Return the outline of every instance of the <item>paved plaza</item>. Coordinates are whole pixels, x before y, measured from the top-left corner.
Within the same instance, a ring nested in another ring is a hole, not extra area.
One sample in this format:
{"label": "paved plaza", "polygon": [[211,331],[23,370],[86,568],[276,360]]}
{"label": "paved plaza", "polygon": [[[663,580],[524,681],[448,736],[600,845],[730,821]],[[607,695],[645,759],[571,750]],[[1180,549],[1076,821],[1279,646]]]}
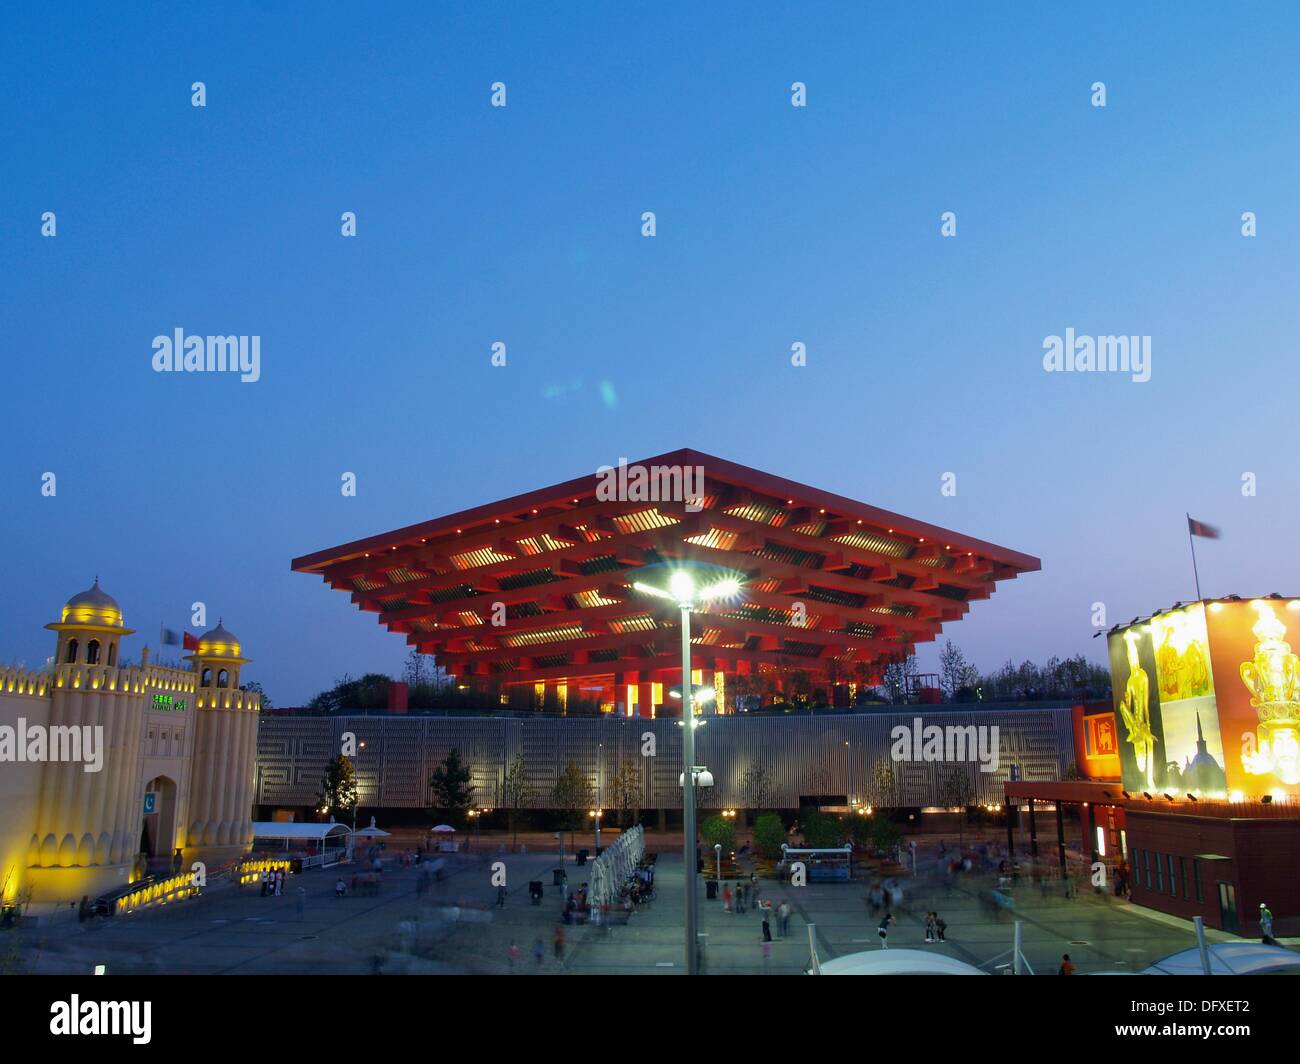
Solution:
{"label": "paved plaza", "polygon": [[[79,924],[74,921],[29,921],[0,939],[0,963],[6,972],[87,973],[102,963],[113,973],[250,974],[293,973],[674,974],[682,971],[682,862],[676,848],[662,848],[657,865],[657,896],[622,927],[564,926],[560,953],[554,947],[563,899],[551,876],[558,861],[554,852],[501,854],[499,840],[484,838],[474,853],[447,856],[444,881],[421,888],[421,868],[404,867],[390,855],[379,894],[335,897],[336,870],[316,870],[288,879],[282,897],[262,897],[257,886],[216,885],[199,898],[168,908]],[[1085,888],[1069,899],[1059,879],[1042,889],[1026,881],[1016,890],[1016,915],[987,904],[990,876],[964,875],[947,884],[935,875],[900,879],[904,895],[889,937],[890,947],[934,950],[994,973],[1010,961],[1014,919],[1023,921],[1024,955],[1036,974],[1055,974],[1062,953],[1069,952],[1080,973],[1138,971],[1160,957],[1196,944],[1189,924]],[[798,974],[809,965],[809,924],[822,960],[880,947],[865,883],[812,883],[799,889],[760,878],[759,898],[792,904],[789,936],[782,938],[773,918],[770,957],[764,958],[759,914],[726,912],[720,900],[707,900],[701,878],[699,908],[706,974]],[[930,909],[939,912],[947,923],[946,943],[924,944],[924,918]],[[504,907],[497,907],[491,872],[496,861],[505,862],[509,890]],[[567,859],[568,885],[581,886],[587,870]],[[530,903],[528,881],[541,879],[546,889],[540,906]],[[1210,941],[1232,941],[1232,937],[1210,930]]]}

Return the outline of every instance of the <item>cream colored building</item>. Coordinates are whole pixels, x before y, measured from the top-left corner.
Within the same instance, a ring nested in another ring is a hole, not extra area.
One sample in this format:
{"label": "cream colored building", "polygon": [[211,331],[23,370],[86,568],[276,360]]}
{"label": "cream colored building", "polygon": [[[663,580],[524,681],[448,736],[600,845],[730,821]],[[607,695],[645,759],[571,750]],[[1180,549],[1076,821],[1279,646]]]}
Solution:
{"label": "cream colored building", "polygon": [[140,665],[119,666],[121,638],[131,635],[117,602],[96,583],[67,602],[58,621],[46,626],[58,635],[53,662],[43,670],[0,669],[0,892],[5,903],[26,902],[34,912],[91,898],[136,879],[148,857],[169,858],[179,849],[186,869],[194,859],[205,861],[210,871],[248,851],[250,845],[260,697],[239,689],[240,669],[247,663],[237,638],[220,624],[200,637],[188,669],[150,664],[147,646]]}

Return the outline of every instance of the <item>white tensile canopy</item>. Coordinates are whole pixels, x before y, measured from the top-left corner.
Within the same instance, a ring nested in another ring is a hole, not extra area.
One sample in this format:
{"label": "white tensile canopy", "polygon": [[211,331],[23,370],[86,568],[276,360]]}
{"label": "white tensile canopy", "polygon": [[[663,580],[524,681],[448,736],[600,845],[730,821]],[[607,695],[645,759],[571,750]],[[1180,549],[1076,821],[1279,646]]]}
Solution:
{"label": "white tensile canopy", "polygon": [[[1230,974],[1242,975],[1275,972],[1290,968],[1300,969],[1300,953],[1277,946],[1245,942],[1241,943],[1220,943],[1207,946],[1211,975]],[[1199,948],[1193,947],[1158,960],[1138,974],[1149,975],[1199,975],[1204,974]]]}
{"label": "white tensile canopy", "polygon": [[911,949],[881,949],[850,954],[820,963],[820,975],[983,975],[988,974],[971,965],[943,954]]}
{"label": "white tensile canopy", "polygon": [[453,833],[457,830],[453,827],[446,824],[441,824],[430,828],[432,833],[446,834]]}

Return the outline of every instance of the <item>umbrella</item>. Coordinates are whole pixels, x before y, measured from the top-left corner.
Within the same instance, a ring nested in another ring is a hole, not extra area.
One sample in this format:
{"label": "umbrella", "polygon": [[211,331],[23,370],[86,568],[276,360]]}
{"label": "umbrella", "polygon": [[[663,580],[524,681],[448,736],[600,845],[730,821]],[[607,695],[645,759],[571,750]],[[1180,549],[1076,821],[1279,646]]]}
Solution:
{"label": "umbrella", "polygon": [[457,830],[448,824],[443,824],[432,827],[430,832],[444,834],[453,833]]}

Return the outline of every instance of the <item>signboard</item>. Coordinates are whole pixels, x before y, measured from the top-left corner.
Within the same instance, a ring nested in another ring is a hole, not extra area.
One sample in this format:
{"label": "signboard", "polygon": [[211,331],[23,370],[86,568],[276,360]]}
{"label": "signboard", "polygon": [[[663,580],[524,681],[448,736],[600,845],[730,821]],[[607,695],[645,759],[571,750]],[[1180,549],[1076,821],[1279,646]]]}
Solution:
{"label": "signboard", "polygon": [[157,792],[145,792],[144,796],[143,811],[146,816],[157,812]]}
{"label": "signboard", "polygon": [[185,711],[187,704],[186,700],[180,699],[174,699],[170,694],[154,694],[152,698],[152,708],[156,710],[165,711]]}

